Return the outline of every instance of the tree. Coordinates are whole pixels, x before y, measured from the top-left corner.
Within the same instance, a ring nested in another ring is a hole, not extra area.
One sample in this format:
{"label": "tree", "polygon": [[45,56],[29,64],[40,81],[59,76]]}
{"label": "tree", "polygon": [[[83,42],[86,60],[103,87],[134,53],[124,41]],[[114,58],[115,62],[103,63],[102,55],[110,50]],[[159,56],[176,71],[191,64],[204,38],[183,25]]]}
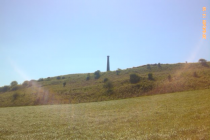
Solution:
{"label": "tree", "polygon": [[154,80],[153,75],[154,74],[150,73],[148,75],[148,79],[150,80]]}
{"label": "tree", "polygon": [[199,63],[201,63],[201,65],[205,66],[209,66],[207,64],[207,61],[204,59],[199,59]]}
{"label": "tree", "polygon": [[130,83],[135,84],[133,83],[138,83],[140,81],[140,77],[136,74],[130,74]]}
{"label": "tree", "polygon": [[10,87],[8,86],[3,86],[5,87],[0,87],[0,92],[5,92],[9,91]]}
{"label": "tree", "polygon": [[12,81],[10,85],[13,87],[13,86],[17,86],[18,85],[17,81]]}
{"label": "tree", "polygon": [[29,85],[29,81],[24,81],[22,85],[22,86],[27,87]]}
{"label": "tree", "polygon": [[95,79],[99,79],[100,77],[100,70],[98,70],[94,72],[95,78]]}

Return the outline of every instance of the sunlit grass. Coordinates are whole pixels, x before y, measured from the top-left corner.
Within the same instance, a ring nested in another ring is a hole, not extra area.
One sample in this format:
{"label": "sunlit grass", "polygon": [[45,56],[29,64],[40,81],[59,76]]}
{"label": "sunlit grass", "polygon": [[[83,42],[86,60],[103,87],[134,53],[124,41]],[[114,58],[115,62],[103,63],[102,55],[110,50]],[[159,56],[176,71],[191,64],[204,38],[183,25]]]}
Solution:
{"label": "sunlit grass", "polygon": [[210,139],[210,94],[210,90],[196,90],[198,91],[185,92],[141,97],[128,99],[99,102],[67,105],[56,105],[36,106],[0,108],[0,139],[19,139],[24,140],[28,139],[32,140],[43,139],[108,139],[146,139],[144,140],[152,139],[201,139]]}

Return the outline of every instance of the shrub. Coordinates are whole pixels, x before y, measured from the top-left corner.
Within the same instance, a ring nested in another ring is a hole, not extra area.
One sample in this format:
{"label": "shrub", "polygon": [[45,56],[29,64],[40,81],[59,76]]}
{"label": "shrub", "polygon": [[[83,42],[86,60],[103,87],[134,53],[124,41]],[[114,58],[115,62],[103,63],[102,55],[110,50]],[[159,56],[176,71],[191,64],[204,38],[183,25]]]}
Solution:
{"label": "shrub", "polygon": [[24,81],[22,85],[24,87],[30,86],[29,85],[29,81]]}
{"label": "shrub", "polygon": [[13,86],[14,86],[18,85],[17,81],[12,81],[10,85]]}
{"label": "shrub", "polygon": [[18,85],[11,87],[11,91],[14,91],[20,89],[20,86]]}
{"label": "shrub", "polygon": [[13,96],[13,100],[16,100],[19,95],[18,93],[14,93]]}
{"label": "shrub", "polygon": [[199,59],[199,63],[201,63],[201,65],[205,66],[209,66],[207,64],[207,61],[204,59]]}
{"label": "shrub", "polygon": [[88,73],[86,79],[87,81],[90,80],[90,73]]}
{"label": "shrub", "polygon": [[65,87],[66,83],[65,81],[63,84],[63,87]]}
{"label": "shrub", "polygon": [[56,79],[59,80],[62,78],[59,76],[58,75]]}
{"label": "shrub", "polygon": [[108,81],[108,78],[104,78],[104,83]]}
{"label": "shrub", "polygon": [[0,92],[6,92],[10,90],[10,86],[3,86],[5,87],[0,87]]}
{"label": "shrub", "polygon": [[99,79],[100,77],[100,70],[98,70],[94,72],[95,78],[95,79]]}
{"label": "shrub", "polygon": [[147,64],[147,69],[151,69],[151,68],[150,64]]}
{"label": "shrub", "polygon": [[109,89],[113,88],[113,85],[111,81],[107,81],[106,84],[105,82],[103,87]]}
{"label": "shrub", "polygon": [[140,81],[140,77],[136,74],[130,74],[130,83],[134,84],[139,82]]}
{"label": "shrub", "polygon": [[154,80],[153,75],[154,74],[150,73],[148,75],[148,79],[150,80]]}
{"label": "shrub", "polygon": [[171,82],[172,80],[170,73],[168,76],[168,81]]}
{"label": "shrub", "polygon": [[116,75],[120,75],[119,74],[121,71],[122,70],[118,68],[118,70],[116,70]]}
{"label": "shrub", "polygon": [[159,63],[158,62],[158,67],[161,68],[161,64]]}
{"label": "shrub", "polygon": [[39,82],[44,81],[44,80],[45,79],[41,78],[37,81]]}
{"label": "shrub", "polygon": [[65,79],[64,75],[62,78],[63,79]]}
{"label": "shrub", "polygon": [[50,81],[51,78],[49,77],[48,76],[46,80],[49,81]]}

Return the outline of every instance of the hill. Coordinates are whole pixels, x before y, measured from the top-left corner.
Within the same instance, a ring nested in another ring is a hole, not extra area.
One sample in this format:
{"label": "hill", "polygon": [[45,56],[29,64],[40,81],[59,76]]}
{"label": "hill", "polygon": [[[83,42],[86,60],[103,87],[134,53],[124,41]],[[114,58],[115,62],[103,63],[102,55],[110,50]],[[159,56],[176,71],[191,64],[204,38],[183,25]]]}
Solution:
{"label": "hill", "polygon": [[[107,72],[101,72],[99,78],[97,79],[94,78],[94,73],[86,74],[74,74],[64,75],[53,77],[41,78],[38,80],[25,81],[22,85],[0,87],[0,107],[13,106],[38,105],[47,104],[65,104],[74,103],[95,102],[109,100],[119,99],[149,95],[187,91],[206,89],[210,89],[210,68],[206,65],[205,67],[199,63],[178,63],[176,64],[153,64],[130,68],[124,70],[120,70]],[[139,76],[140,81],[134,84],[130,82],[130,74],[134,74],[133,73]],[[152,78],[148,78],[149,72]],[[210,65],[209,61],[207,65]]]}
{"label": "hill", "polygon": [[22,140],[31,139],[38,139],[42,140],[47,139],[128,139],[154,140],[161,140],[165,139],[169,140],[174,139],[174,140],[181,139],[196,139],[205,140],[210,139],[210,118],[209,120],[210,112],[210,89],[202,90],[157,95],[151,96],[147,96],[118,100],[88,103],[61,105],[27,106],[23,107],[12,107],[0,108],[0,139]]}

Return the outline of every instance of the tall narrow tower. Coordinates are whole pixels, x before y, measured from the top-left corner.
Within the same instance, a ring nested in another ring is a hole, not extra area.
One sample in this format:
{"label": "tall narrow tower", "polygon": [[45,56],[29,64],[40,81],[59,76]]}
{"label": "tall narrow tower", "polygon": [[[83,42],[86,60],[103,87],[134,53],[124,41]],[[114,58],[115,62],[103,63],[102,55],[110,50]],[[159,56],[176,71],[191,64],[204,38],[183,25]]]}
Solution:
{"label": "tall narrow tower", "polygon": [[109,60],[109,56],[107,56],[107,71],[110,71],[110,67]]}

